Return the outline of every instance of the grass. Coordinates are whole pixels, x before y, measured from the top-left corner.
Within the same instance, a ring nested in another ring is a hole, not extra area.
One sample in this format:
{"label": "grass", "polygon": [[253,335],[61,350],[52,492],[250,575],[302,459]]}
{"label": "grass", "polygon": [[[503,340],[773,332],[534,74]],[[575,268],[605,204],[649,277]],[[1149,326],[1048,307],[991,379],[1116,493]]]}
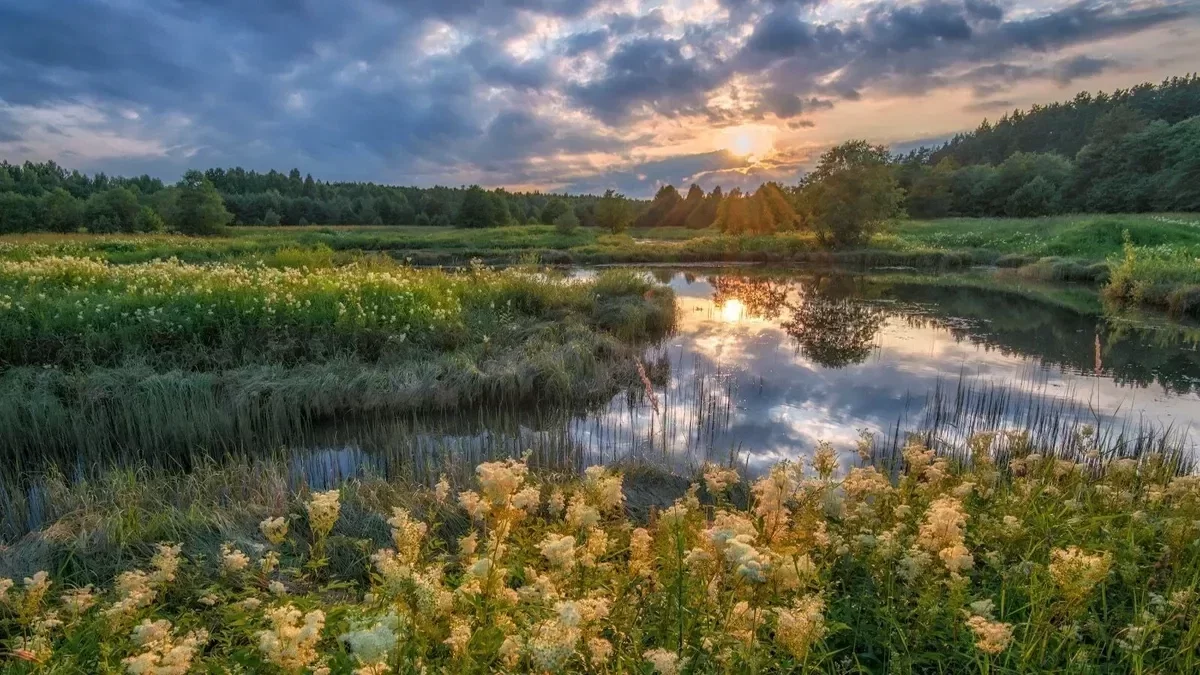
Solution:
{"label": "grass", "polygon": [[822,445],[809,463],[779,465],[749,482],[727,468],[707,465],[687,491],[636,518],[626,496],[645,472],[594,468],[581,477],[530,471],[522,461],[489,462],[430,489],[399,486],[369,476],[327,493],[292,484],[286,467],[267,463],[166,478],[122,472],[87,485],[50,487],[61,508],[56,522],[0,554],[1,572],[18,578],[0,606],[5,672],[117,672],[171,654],[180,671],[399,673],[433,672],[858,673],[883,672],[1195,672],[1200,656],[1200,551],[1194,527],[1200,516],[1200,481],[1162,453],[1118,457],[1092,447],[1083,429],[1069,452],[1042,454],[1023,433],[975,434],[942,454],[911,442],[881,471],[863,457],[846,462]]}
{"label": "grass", "polygon": [[8,468],[19,473],[31,458],[111,456],[114,444],[133,458],[198,446],[218,451],[251,437],[279,438],[303,425],[340,416],[453,410],[485,404],[517,406],[539,401],[585,403],[605,398],[635,379],[635,362],[644,343],[668,333],[675,321],[672,292],[631,272],[609,271],[588,282],[513,269],[499,272],[478,267],[459,272],[404,267],[386,260],[310,269],[230,264],[189,264],[173,260],[121,265],[89,258],[44,257],[26,261],[0,261],[0,455]]}

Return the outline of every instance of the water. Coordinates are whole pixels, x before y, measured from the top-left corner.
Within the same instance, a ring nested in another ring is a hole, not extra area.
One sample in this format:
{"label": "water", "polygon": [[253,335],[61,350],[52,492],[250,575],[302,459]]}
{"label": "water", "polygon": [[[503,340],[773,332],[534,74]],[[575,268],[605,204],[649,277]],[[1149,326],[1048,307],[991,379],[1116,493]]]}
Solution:
{"label": "water", "polygon": [[[896,447],[909,431],[923,431],[929,442],[950,447],[977,430],[1027,430],[1042,445],[1060,447],[1074,443],[1085,424],[1096,428],[1105,446],[1128,455],[1149,446],[1194,448],[1191,431],[1200,417],[1200,330],[1166,322],[1150,322],[1105,314],[1093,292],[1058,288],[1037,300],[979,277],[934,278],[897,274],[862,276],[737,268],[727,271],[657,269],[653,274],[677,292],[679,330],[643,356],[650,387],[638,382],[595,409],[574,410],[555,407],[481,410],[438,416],[405,416],[306,424],[302,428],[264,429],[222,447],[220,455],[281,455],[289,462],[293,482],[323,486],[366,472],[430,483],[443,471],[468,473],[482,459],[531,452],[531,462],[550,469],[571,470],[597,462],[648,462],[684,471],[706,460],[735,461],[753,473],[780,460],[805,456],[822,440],[849,451],[865,430],[878,448]],[[24,488],[24,523],[0,524],[10,531],[37,521],[37,484]],[[186,470],[188,457],[172,453],[173,465]]]}
{"label": "water", "polygon": [[1105,315],[1091,292],[1056,291],[1069,306],[979,285],[980,277],[961,285],[942,279],[899,275],[877,276],[766,272],[741,268],[725,272],[658,270],[653,273],[677,292],[679,317],[677,334],[647,351],[644,359],[653,394],[638,384],[595,409],[492,411],[453,421],[408,420],[372,427],[324,428],[325,439],[291,446],[291,455],[329,464],[340,478],[362,465],[344,461],[348,453],[364,453],[376,462],[371,469],[425,480],[451,463],[471,468],[478,459],[533,450],[534,460],[559,469],[601,462],[649,462],[684,471],[706,461],[736,461],[753,473],[780,460],[801,458],[823,440],[850,451],[865,430],[879,447],[900,444],[908,431],[925,431],[930,441],[949,447],[980,430],[1026,430],[1046,446],[1070,445],[1084,426],[1095,427],[1106,445],[1127,454],[1146,444],[1192,447],[1191,429],[1200,418],[1200,332],[1175,324],[1154,324]]}

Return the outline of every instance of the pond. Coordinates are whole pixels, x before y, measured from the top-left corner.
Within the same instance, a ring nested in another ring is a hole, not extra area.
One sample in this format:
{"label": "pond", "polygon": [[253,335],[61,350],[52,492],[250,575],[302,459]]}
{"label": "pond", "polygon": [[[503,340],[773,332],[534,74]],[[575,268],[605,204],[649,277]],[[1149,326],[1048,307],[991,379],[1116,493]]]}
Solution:
{"label": "pond", "polygon": [[[921,432],[929,443],[952,446],[977,431],[1022,431],[1051,447],[1077,442],[1088,427],[1096,430],[1090,441],[1130,454],[1149,447],[1195,450],[1191,431],[1200,416],[1200,330],[1187,326],[1105,314],[1093,291],[995,280],[991,274],[930,276],[896,273],[864,275],[738,268],[719,270],[663,268],[645,272],[672,286],[677,296],[678,330],[644,354],[646,381],[591,409],[531,408],[474,411],[446,416],[394,416],[255,430],[249,424],[234,441],[204,452],[230,457],[282,453],[296,481],[322,487],[364,471],[431,483],[441,471],[469,471],[484,458],[532,452],[531,462],[570,471],[597,462],[638,462],[686,471],[707,460],[738,463],[752,473],[781,459],[803,458],[822,440],[851,452],[865,431],[876,449],[895,450],[910,432]],[[7,528],[31,527],[39,521],[37,483],[20,487],[25,514]],[[94,465],[94,458],[68,459],[67,474]],[[181,453],[165,453],[175,467],[186,469],[190,461]],[[141,453],[130,465],[149,460]]]}
{"label": "pond", "polygon": [[1096,430],[1093,441],[1129,453],[1146,446],[1194,449],[1191,430],[1200,415],[1200,331],[1181,325],[1105,315],[1092,290],[995,283],[990,276],[853,275],[737,268],[725,271],[662,269],[651,272],[677,292],[679,322],[676,333],[644,355],[648,386],[619,393],[606,404],[590,410],[483,411],[468,420],[387,420],[325,429],[289,450],[300,474],[335,479],[367,465],[388,474],[404,473],[422,480],[449,461],[470,466],[484,457],[533,451],[536,460],[555,465],[637,460],[687,470],[707,460],[738,462],[750,471],[808,454],[821,440],[852,451],[865,430],[877,446],[896,446],[910,430],[923,432],[931,442],[950,444],[982,430],[1021,430],[1052,446],[1074,441],[1088,427]]}

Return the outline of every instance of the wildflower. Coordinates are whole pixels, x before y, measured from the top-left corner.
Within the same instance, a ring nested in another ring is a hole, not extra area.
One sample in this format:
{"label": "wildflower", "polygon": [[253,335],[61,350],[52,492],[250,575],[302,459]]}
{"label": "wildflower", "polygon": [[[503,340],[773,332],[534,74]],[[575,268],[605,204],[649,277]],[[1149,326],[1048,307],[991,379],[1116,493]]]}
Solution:
{"label": "wildflower", "polygon": [[252,597],[251,598],[247,598],[237,603],[237,606],[244,611],[255,611],[261,606],[262,602],[260,599]]}
{"label": "wildflower", "polygon": [[967,516],[963,509],[960,501],[949,496],[933,501],[919,529],[917,543],[929,552],[937,554],[952,575],[971,567],[973,563],[970,552],[965,548],[963,540]]}
{"label": "wildflower", "polygon": [[531,486],[523,489],[514,496],[512,500],[513,507],[519,509],[523,510],[530,514],[535,514],[540,506],[541,495],[539,489]]}
{"label": "wildflower", "polygon": [[505,667],[510,670],[515,669],[519,662],[522,647],[520,641],[511,635],[505,636],[505,638],[498,651],[498,653]]}
{"label": "wildflower", "polygon": [[575,540],[573,536],[549,533],[539,545],[539,550],[552,566],[567,571],[573,568],[575,563]]}
{"label": "wildflower", "polygon": [[575,653],[582,634],[578,627],[565,624],[558,620],[552,619],[540,623],[535,627],[526,645],[534,665],[540,670],[551,672],[561,671],[567,662]]}
{"label": "wildflower", "polygon": [[557,488],[552,492],[548,502],[548,507],[550,514],[556,517],[563,513],[566,502],[564,494],[562,490]]}
{"label": "wildflower", "polygon": [[97,601],[97,597],[92,586],[88,585],[81,588],[77,588],[66,591],[60,598],[60,602],[69,614],[77,616],[81,614],[94,605]]}
{"label": "wildflower", "polygon": [[464,558],[468,558],[474,555],[477,549],[478,543],[478,538],[476,533],[473,530],[470,534],[464,537],[460,538],[459,543],[460,556]]}
{"label": "wildflower", "polygon": [[790,511],[787,504],[796,492],[796,484],[789,467],[781,463],[772,468],[769,475],[756,482],[752,489],[755,499],[755,512],[764,522],[764,530],[769,538],[774,538],[790,516]]}
{"label": "wildflower", "polygon": [[272,544],[278,546],[285,540],[288,532],[288,523],[283,517],[274,517],[272,518],[267,518],[260,522],[259,527],[260,531],[267,540]]}
{"label": "wildflower", "polygon": [[451,487],[445,475],[441,476],[434,489],[434,495],[437,502],[443,504],[447,501],[451,488]]}
{"label": "wildflower", "polygon": [[652,539],[648,531],[644,528],[636,528],[630,534],[630,550],[629,571],[632,576],[649,576],[651,572],[652,558],[651,547]]}
{"label": "wildflower", "polygon": [[459,493],[459,503],[467,512],[470,517],[475,520],[482,520],[489,511],[489,507],[479,494],[473,491],[464,491]]}
{"label": "wildflower", "polygon": [[455,616],[451,621],[450,636],[442,642],[450,647],[453,654],[457,657],[464,654],[470,641],[472,635],[472,631],[469,623],[465,620]]}
{"label": "wildflower", "polygon": [[315,610],[302,615],[300,610],[289,604],[268,610],[267,617],[272,625],[272,629],[262,631],[258,634],[260,650],[268,660],[285,670],[297,670],[307,666],[317,659],[316,646],[324,627],[325,615],[321,610]]}
{"label": "wildflower", "polygon": [[181,637],[174,635],[170,621],[164,620],[152,622],[148,618],[132,630],[133,643],[145,650],[139,654],[123,660],[127,672],[133,675],[183,675],[191,669],[192,661],[199,650],[208,640],[208,633],[203,630],[192,631]]}
{"label": "wildflower", "polygon": [[272,573],[279,565],[279,554],[275,551],[267,551],[260,559],[258,565],[261,574],[268,575]]}
{"label": "wildflower", "polygon": [[155,554],[151,559],[151,566],[154,570],[150,576],[151,583],[158,586],[162,586],[175,580],[178,569],[181,563],[181,553],[182,545],[159,544]]}
{"label": "wildflower", "polygon": [[613,645],[609,641],[599,637],[592,637],[587,642],[587,647],[593,667],[602,666],[608,662],[613,652]]}
{"label": "wildflower", "polygon": [[572,528],[581,529],[595,527],[600,521],[600,514],[599,510],[588,504],[582,494],[576,493],[570,500],[567,508],[566,517],[567,522]]}
{"label": "wildflower", "polygon": [[339,516],[340,511],[339,490],[330,490],[325,492],[314,493],[306,505],[310,528],[315,536],[319,538],[326,536],[331,532]]}
{"label": "wildflower", "polygon": [[218,604],[219,600],[218,596],[212,593],[208,593],[197,599],[199,603],[208,607],[212,607]]}
{"label": "wildflower", "polygon": [[820,441],[816,448],[812,460],[812,465],[814,470],[822,479],[826,479],[830,478],[837,467],[837,461],[836,452],[832,445],[825,441]]}
{"label": "wildflower", "polygon": [[703,478],[706,488],[710,494],[716,495],[723,492],[740,481],[739,473],[734,469],[721,467],[713,464],[705,464],[703,471]]}
{"label": "wildflower", "polygon": [[49,574],[45,571],[39,571],[31,577],[26,577],[23,582],[24,586],[24,594],[22,600],[22,611],[27,614],[33,614],[41,604],[44,597],[53,582],[49,578]]}
{"label": "wildflower", "polygon": [[393,511],[393,516],[387,522],[391,529],[392,537],[396,547],[396,555],[404,562],[415,562],[420,554],[421,543],[427,532],[428,528],[427,524],[414,520],[406,509],[395,507]]}
{"label": "wildflower", "polygon": [[595,465],[585,469],[584,488],[596,508],[601,512],[612,512],[622,507],[624,503],[624,496],[622,488],[622,477],[609,471],[604,467]]}
{"label": "wildflower", "polygon": [[643,658],[652,664],[654,671],[660,675],[678,675],[682,670],[686,664],[687,659],[682,659],[675,653],[657,647],[656,649],[648,650],[643,653]]}
{"label": "wildflower", "polygon": [[228,544],[223,544],[221,548],[222,569],[222,573],[229,575],[237,574],[245,570],[249,565],[249,559],[247,555],[241,551],[233,548]]}
{"label": "wildflower", "polygon": [[1078,601],[1086,597],[1094,586],[1102,582],[1108,575],[1111,565],[1111,554],[1107,552],[1099,555],[1089,555],[1077,547],[1072,546],[1065,549],[1056,549],[1051,552],[1050,573],[1063,595],[1070,601]]}
{"label": "wildflower", "polygon": [[383,616],[354,624],[351,630],[339,636],[339,640],[347,645],[357,662],[364,666],[387,662],[390,653],[395,647],[398,641],[397,632],[401,621],[393,611]]}
{"label": "wildflower", "polygon": [[972,615],[966,621],[967,625],[974,633],[976,637],[976,647],[982,652],[993,655],[1001,653],[1008,647],[1012,640],[1012,625],[994,621],[979,615]]}
{"label": "wildflower", "polygon": [[8,593],[14,585],[13,579],[8,578],[0,578],[0,602],[8,602]]}
{"label": "wildflower", "polygon": [[282,582],[276,580],[269,583],[268,588],[269,592],[277,596],[283,596],[287,594],[287,590],[285,586]]}
{"label": "wildflower", "polygon": [[804,660],[812,646],[823,638],[825,633],[824,602],[819,596],[811,595],[796,600],[790,608],[776,608],[775,612],[777,619],[776,640],[783,646],[798,660]]}

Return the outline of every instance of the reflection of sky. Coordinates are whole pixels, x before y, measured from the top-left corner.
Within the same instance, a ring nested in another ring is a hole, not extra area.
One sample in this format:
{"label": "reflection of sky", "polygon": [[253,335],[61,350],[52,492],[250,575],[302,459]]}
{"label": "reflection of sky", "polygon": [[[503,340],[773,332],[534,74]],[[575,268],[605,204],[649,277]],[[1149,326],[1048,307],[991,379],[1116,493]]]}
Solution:
{"label": "reflection of sky", "polygon": [[[748,316],[743,302],[733,299],[718,307],[712,300],[714,288],[702,275],[689,282],[682,274],[670,282],[678,297],[679,332],[651,355],[670,359],[671,381],[656,388],[664,411],[656,415],[650,405],[630,406],[624,393],[613,400],[600,417],[609,428],[607,453],[632,454],[653,460],[663,458],[678,463],[695,464],[708,454],[721,461],[734,451],[753,468],[806,454],[822,439],[846,449],[852,448],[861,428],[885,435],[903,418],[913,424],[920,419],[930,393],[940,386],[953,390],[960,385],[1001,386],[1016,399],[1057,403],[1081,419],[1116,425],[1141,422],[1186,429],[1200,417],[1200,396],[1169,396],[1157,384],[1145,389],[1119,385],[1106,375],[1076,372],[1043,363],[1036,355],[1007,355],[970,337],[958,339],[944,327],[914,327],[893,312],[876,332],[866,360],[839,368],[822,367],[806,356],[778,321]],[[713,395],[720,405],[728,396],[731,413],[715,434],[696,438],[697,383],[718,379],[724,386]],[[595,428],[595,419],[578,426],[578,441],[594,450],[599,445],[593,433],[584,434],[583,427]],[[798,296],[798,287],[787,292],[789,302]],[[1007,423],[1017,426],[1015,409]]]}

